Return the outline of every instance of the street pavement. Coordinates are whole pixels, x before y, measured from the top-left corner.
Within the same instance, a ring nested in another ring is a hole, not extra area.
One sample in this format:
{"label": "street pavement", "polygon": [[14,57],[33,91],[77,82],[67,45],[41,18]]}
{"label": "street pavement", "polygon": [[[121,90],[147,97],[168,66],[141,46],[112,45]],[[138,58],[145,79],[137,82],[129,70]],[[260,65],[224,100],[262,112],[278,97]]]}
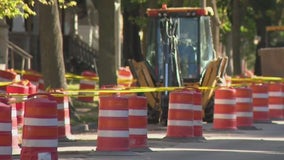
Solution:
{"label": "street pavement", "polygon": [[[59,160],[270,160],[284,160],[284,120],[272,121],[272,123],[254,123],[255,128],[230,131],[231,130],[216,130],[212,129],[212,123],[207,124],[203,124],[203,137],[198,139],[192,138],[185,139],[181,138],[172,139],[166,137],[166,128],[158,125],[148,125],[148,139],[147,148],[125,151],[127,152],[108,152],[96,151],[96,130],[92,130],[82,133],[73,134],[71,140],[59,142],[58,150]],[[19,159],[19,155],[14,155],[15,160]]]}

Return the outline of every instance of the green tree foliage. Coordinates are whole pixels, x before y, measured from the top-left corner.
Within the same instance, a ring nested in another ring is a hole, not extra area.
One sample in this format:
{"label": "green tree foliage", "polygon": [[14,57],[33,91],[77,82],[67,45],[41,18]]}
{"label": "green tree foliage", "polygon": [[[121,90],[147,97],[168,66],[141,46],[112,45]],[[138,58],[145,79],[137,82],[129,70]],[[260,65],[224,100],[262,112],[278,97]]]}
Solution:
{"label": "green tree foliage", "polygon": [[31,15],[33,15],[36,13],[31,9],[34,7],[34,3],[39,3],[40,21],[39,25],[40,43],[40,51],[42,59],[42,72],[44,79],[46,87],[55,88],[64,88],[66,87],[64,62],[63,58],[63,54],[62,37],[60,27],[59,14],[58,7],[67,7],[72,6],[77,4],[73,1],[55,0],[20,0],[0,0],[0,18],[3,19],[6,17],[12,18],[18,16],[22,16],[26,18]]}
{"label": "green tree foliage", "polygon": [[22,16],[26,18],[30,15],[34,15],[35,13],[31,8],[32,5],[33,7],[33,2],[26,3],[22,0],[1,0],[0,3],[0,19],[4,19],[2,18],[7,17],[12,18],[18,16]]}
{"label": "green tree foliage", "polygon": [[[19,16],[21,16],[25,18],[29,17],[30,15],[34,15],[36,14],[34,10],[33,9],[35,0],[1,0],[0,3],[0,19],[3,19],[4,17],[13,18]],[[64,7],[65,8],[73,6],[77,5],[76,4],[76,2],[72,0],[58,0],[60,7]],[[37,0],[43,4],[53,4],[54,2],[54,0]]]}
{"label": "green tree foliage", "polygon": [[[254,50],[251,50],[251,54],[247,54],[247,56],[252,57],[254,58],[253,63],[254,61],[254,66],[255,74],[257,75],[261,75],[260,58],[260,57],[257,52],[258,48],[263,48],[265,45],[265,41],[266,37],[265,28],[266,26],[275,25],[282,25],[283,19],[284,5],[284,1],[280,0],[259,1],[255,1],[243,0],[244,8],[245,8],[243,17],[244,21],[244,26],[248,29],[246,30],[241,31],[246,31],[241,33],[245,33],[247,34],[243,34],[242,38],[250,38],[250,45],[254,47]],[[254,35],[255,36],[260,36],[261,38],[260,42],[256,45],[253,44]],[[250,56],[253,55],[254,53],[254,56]]]}

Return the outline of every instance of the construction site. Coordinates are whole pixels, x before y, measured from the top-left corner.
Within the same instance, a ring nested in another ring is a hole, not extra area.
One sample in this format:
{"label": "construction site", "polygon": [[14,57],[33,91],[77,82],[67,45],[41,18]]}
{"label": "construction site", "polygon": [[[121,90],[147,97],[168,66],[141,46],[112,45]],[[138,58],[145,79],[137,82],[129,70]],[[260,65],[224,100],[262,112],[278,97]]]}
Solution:
{"label": "construction site", "polygon": [[[164,2],[160,8],[147,8],[145,15],[147,19],[147,33],[144,53],[137,53],[136,57],[128,57],[125,61],[126,66],[121,64],[126,57],[121,58],[120,47],[115,46],[115,58],[120,57],[118,62],[111,66],[107,66],[108,62],[101,68],[105,57],[99,55],[98,41],[94,42],[91,38],[97,38],[93,32],[98,32],[97,28],[87,27],[88,18],[81,16],[80,23],[75,15],[76,36],[63,35],[63,55],[64,63],[56,63],[66,68],[66,73],[58,71],[53,68],[47,69],[38,69],[46,64],[54,67],[52,63],[46,63],[45,59],[38,54],[41,50],[40,36],[24,32],[21,19],[13,19],[7,43],[8,55],[5,64],[0,63],[0,160],[103,160],[170,160],[174,159],[185,160],[191,159],[200,160],[214,159],[227,160],[249,159],[254,160],[283,160],[284,156],[284,73],[282,68],[283,36],[284,27],[278,26],[266,26],[266,46],[257,50],[257,54],[261,57],[260,65],[263,75],[256,75],[249,70],[246,65],[241,66],[243,72],[238,75],[229,75],[228,71],[231,66],[232,57],[218,54],[214,48],[214,42],[211,23],[215,8],[205,6],[197,7],[169,7]],[[112,72],[101,72],[118,65],[115,69],[115,84],[105,83],[113,81],[104,79]],[[70,13],[61,11],[61,15]],[[261,39],[257,37],[257,45]],[[58,82],[52,82],[58,77]],[[61,85],[66,82],[66,86]]]}

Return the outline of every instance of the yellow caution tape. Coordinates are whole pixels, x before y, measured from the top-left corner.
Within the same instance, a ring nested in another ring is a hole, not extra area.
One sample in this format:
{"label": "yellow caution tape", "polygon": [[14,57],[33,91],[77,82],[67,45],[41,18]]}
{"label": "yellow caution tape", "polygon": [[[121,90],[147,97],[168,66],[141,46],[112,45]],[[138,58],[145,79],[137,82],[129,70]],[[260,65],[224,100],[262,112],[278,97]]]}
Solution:
{"label": "yellow caution tape", "polygon": [[[232,76],[231,81],[235,82],[254,81],[280,81],[284,82],[284,77],[272,77],[274,76],[268,77],[260,76],[256,76],[251,78],[245,78],[233,77]],[[70,73],[66,73],[65,77],[69,79],[89,79],[97,81],[99,80],[99,77],[95,77],[85,76],[77,75]],[[25,74],[31,75],[42,76],[41,74],[31,71],[19,70],[14,70],[16,73]],[[134,79],[132,80],[124,78],[118,78],[117,82],[133,82],[138,81]]]}
{"label": "yellow caution tape", "polygon": [[270,77],[256,76],[257,77],[247,78],[231,78],[231,81],[234,82],[263,82],[276,81],[283,82],[284,80],[284,78],[280,77]]}
{"label": "yellow caution tape", "polygon": [[13,70],[17,73],[22,75],[26,74],[24,75],[34,75],[39,77],[43,76],[39,73],[31,71],[19,70]]}
{"label": "yellow caution tape", "polygon": [[[247,78],[239,78],[233,77],[230,79],[232,83],[228,86],[212,86],[214,87],[206,86],[200,86],[192,87],[194,86],[186,87],[187,86],[181,87],[133,87],[125,88],[125,87],[106,89],[68,89],[64,91],[65,92],[61,94],[53,93],[48,93],[50,94],[57,97],[65,96],[76,97],[98,96],[101,93],[107,93],[111,94],[122,93],[136,93],[157,92],[161,92],[179,90],[196,90],[194,89],[203,90],[209,90],[216,89],[222,87],[239,87],[248,86],[252,83],[274,82],[284,82],[284,78],[280,77],[271,77],[255,76],[257,77]],[[64,76],[68,79],[77,79],[92,80],[97,82],[99,81],[99,77],[93,77],[77,75],[70,73],[68,73]],[[137,81],[136,79],[132,80],[121,78],[123,79],[118,79],[117,82],[124,82],[128,83]],[[16,72],[24,74],[33,74],[38,76],[42,76],[41,75],[33,72],[27,71],[16,71]],[[28,95],[20,94],[3,94],[3,96],[19,96],[25,97]],[[0,86],[6,86],[16,82],[12,81],[14,82],[0,82]]]}
{"label": "yellow caution tape", "polygon": [[0,86],[6,86],[11,84],[15,82],[0,82]]}
{"label": "yellow caution tape", "polygon": [[90,80],[99,81],[99,77],[94,77],[86,76],[82,76],[69,73],[68,73],[64,76],[68,79],[83,79]]}

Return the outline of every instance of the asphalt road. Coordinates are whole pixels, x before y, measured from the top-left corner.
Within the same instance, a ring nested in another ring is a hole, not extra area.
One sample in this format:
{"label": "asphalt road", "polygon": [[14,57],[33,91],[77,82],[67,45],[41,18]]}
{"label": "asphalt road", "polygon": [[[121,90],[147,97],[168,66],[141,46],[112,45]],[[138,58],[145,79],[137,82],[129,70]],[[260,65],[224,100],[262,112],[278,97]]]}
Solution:
{"label": "asphalt road", "polygon": [[[203,134],[204,138],[200,139],[170,139],[166,137],[166,127],[162,127],[157,125],[149,125],[148,132],[148,148],[144,149],[132,150],[125,152],[102,152],[96,151],[96,130],[81,134],[73,134],[73,141],[60,142],[58,149],[59,160],[190,160],[267,160],[284,160],[284,120],[282,121],[274,121],[271,123],[259,123],[253,124],[257,129],[228,131],[218,131],[212,129],[212,124],[203,124]],[[14,156],[14,159],[18,159],[18,156]]]}

